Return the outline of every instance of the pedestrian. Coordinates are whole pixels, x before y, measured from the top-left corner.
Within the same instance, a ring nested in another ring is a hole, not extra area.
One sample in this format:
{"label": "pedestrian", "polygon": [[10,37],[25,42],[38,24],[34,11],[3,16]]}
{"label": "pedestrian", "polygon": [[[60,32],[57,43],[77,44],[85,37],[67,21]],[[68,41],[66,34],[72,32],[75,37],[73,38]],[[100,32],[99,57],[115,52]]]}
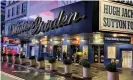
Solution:
{"label": "pedestrian", "polygon": [[80,55],[78,53],[76,56],[76,63],[79,63],[80,57]]}
{"label": "pedestrian", "polygon": [[76,62],[75,61],[75,54],[73,54],[72,57],[72,63]]}
{"label": "pedestrian", "polygon": [[63,55],[63,60],[67,59],[67,54],[64,50]]}
{"label": "pedestrian", "polygon": [[58,49],[57,54],[58,61],[60,61],[60,51]]}
{"label": "pedestrian", "polygon": [[71,59],[71,57],[72,57],[70,53],[68,51],[67,55],[67,59]]}

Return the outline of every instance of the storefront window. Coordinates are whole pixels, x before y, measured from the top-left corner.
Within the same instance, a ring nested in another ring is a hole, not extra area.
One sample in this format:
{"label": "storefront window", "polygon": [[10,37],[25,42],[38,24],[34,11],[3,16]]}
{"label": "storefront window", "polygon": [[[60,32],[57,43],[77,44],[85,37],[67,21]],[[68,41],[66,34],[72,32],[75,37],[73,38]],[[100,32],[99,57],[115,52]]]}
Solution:
{"label": "storefront window", "polygon": [[104,46],[100,45],[102,46],[97,45],[93,45],[92,48],[93,52],[92,50],[93,54],[93,62],[96,63],[103,63],[104,61]]}

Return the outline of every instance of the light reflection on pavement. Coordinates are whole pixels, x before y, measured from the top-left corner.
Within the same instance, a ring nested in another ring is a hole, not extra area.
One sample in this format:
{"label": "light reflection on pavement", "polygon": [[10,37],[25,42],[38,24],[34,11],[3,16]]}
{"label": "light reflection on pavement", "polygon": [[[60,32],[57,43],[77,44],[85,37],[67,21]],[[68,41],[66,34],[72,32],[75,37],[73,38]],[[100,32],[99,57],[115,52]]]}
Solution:
{"label": "light reflection on pavement", "polygon": [[53,73],[39,72],[33,69],[31,69],[27,67],[24,67],[20,66],[22,67],[14,65],[5,63],[2,63],[1,67],[2,65],[1,70],[5,72],[16,76],[22,78],[26,80],[71,80],[73,79],[69,79],[58,75],[51,74]]}
{"label": "light reflection on pavement", "polygon": [[[80,79],[75,79],[69,78],[67,77],[68,78],[65,77],[50,73],[44,72],[44,70],[39,70],[35,68],[31,67],[28,67],[20,65],[15,65],[4,63],[3,62],[1,66],[1,70],[5,72],[16,76],[22,78],[26,80],[82,80]],[[118,80],[133,80],[133,71],[132,71],[129,69],[122,69],[122,71],[123,72],[119,73],[119,77],[120,79]],[[98,73],[96,73],[96,75],[91,79],[94,80],[107,80],[107,71],[100,71],[100,69]],[[15,71],[17,72],[14,72]]]}

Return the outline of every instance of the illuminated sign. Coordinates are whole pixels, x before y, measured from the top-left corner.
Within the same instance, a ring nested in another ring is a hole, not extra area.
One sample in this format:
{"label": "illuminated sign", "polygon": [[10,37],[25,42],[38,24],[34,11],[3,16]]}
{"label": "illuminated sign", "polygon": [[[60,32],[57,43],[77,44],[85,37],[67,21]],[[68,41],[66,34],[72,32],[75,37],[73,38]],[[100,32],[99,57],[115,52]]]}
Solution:
{"label": "illuminated sign", "polygon": [[116,32],[129,33],[133,34],[133,6],[126,6],[126,5],[113,2],[105,1],[104,0],[99,2],[100,3],[99,6],[99,30],[101,31],[105,31]]}
{"label": "illuminated sign", "polygon": [[125,41],[123,42],[127,41],[130,42],[130,37],[129,39],[127,38],[128,39],[114,37],[105,37],[105,40],[109,40],[116,41]]}
{"label": "illuminated sign", "polygon": [[118,37],[109,36],[105,36],[104,39],[105,42],[112,42],[125,43],[131,43],[131,37],[118,36]]}
{"label": "illuminated sign", "polygon": [[81,16],[76,12],[71,13],[68,15],[63,14],[65,13],[64,11],[60,11],[58,18],[57,18],[52,21],[53,20],[48,20],[47,23],[41,20],[43,19],[40,17],[38,17],[34,20],[36,21],[28,22],[24,22],[24,24],[12,24],[11,27],[11,31],[13,32],[10,32],[14,35],[22,36],[24,35],[28,36],[26,35],[31,35],[38,34],[40,32],[44,32],[58,28],[68,25],[72,23],[75,23],[85,18],[84,14],[83,16]]}
{"label": "illuminated sign", "polygon": [[92,41],[93,39],[92,43],[93,41],[93,44],[104,44],[103,34],[97,33],[93,33]]}
{"label": "illuminated sign", "polygon": [[32,44],[36,44],[40,42],[36,39],[33,39],[31,40]]}

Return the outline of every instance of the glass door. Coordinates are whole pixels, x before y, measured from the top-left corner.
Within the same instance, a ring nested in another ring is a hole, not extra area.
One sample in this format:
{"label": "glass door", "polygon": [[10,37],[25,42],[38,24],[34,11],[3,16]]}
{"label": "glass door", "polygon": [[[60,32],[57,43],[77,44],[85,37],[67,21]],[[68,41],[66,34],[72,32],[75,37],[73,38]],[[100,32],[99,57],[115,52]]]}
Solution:
{"label": "glass door", "polygon": [[92,47],[93,52],[92,50],[93,56],[93,62],[96,63],[103,63],[104,61],[104,46],[94,45]]}
{"label": "glass door", "polygon": [[125,68],[131,68],[132,66],[132,51],[122,51],[122,60],[123,58],[122,63],[122,67]]}

